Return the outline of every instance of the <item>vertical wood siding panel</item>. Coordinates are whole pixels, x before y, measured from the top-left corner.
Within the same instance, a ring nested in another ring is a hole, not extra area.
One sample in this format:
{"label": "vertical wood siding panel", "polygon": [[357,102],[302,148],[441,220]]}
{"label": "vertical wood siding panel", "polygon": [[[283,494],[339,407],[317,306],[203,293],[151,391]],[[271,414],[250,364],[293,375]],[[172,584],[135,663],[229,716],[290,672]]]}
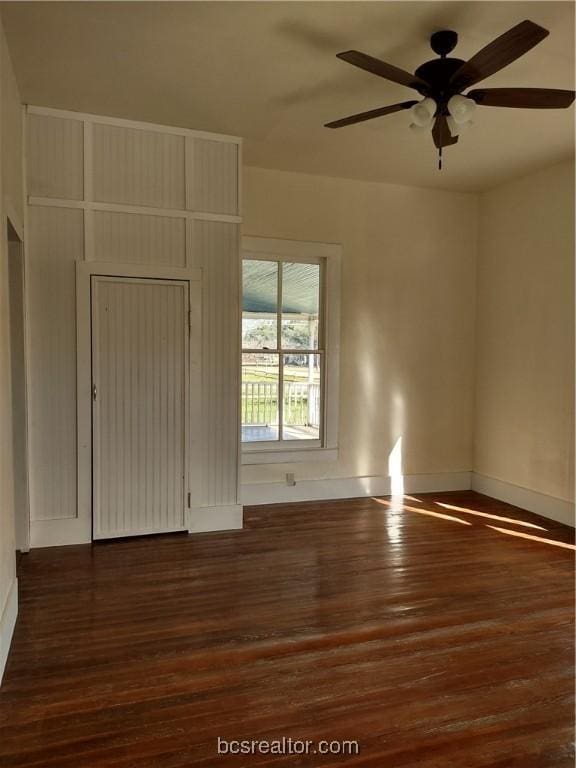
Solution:
{"label": "vertical wood siding panel", "polygon": [[202,474],[202,504],[206,506],[235,504],[237,495],[238,429],[237,385],[238,381],[238,319],[239,281],[238,226],[230,223],[195,221],[192,232],[194,254],[201,254],[203,269],[203,403],[204,464]]}
{"label": "vertical wood siding panel", "polygon": [[82,211],[73,209],[29,207],[29,237],[27,253],[29,264],[28,290],[30,361],[30,470],[31,520],[73,518],[77,516],[76,482],[76,334],[75,261],[83,256],[83,224]]}
{"label": "vertical wood siding panel", "polygon": [[[238,215],[238,148],[236,144],[93,122],[93,153],[84,159],[84,124],[79,119],[28,114],[28,194],[82,201],[84,194],[83,160],[94,170],[92,200],[104,202]],[[230,223],[196,221],[138,213],[97,211],[90,213],[93,229],[91,258],[97,261],[203,267],[203,359],[202,374],[203,448],[201,502],[203,506],[235,504],[237,500],[238,422],[238,226]],[[33,521],[76,517],[77,513],[76,468],[75,285],[74,261],[84,258],[85,249],[82,210],[30,207],[30,337],[31,501]],[[100,456],[102,471],[115,478],[100,492],[108,509],[116,494],[123,493],[123,520],[104,519],[107,528],[132,525],[142,509],[148,520],[167,524],[170,511],[182,495],[182,479],[174,477],[162,485],[160,478],[176,463],[179,449],[169,438],[184,421],[182,405],[168,385],[169,374],[154,382],[151,365],[166,353],[165,338],[184,343],[186,331],[171,313],[175,308],[166,296],[152,300],[150,312],[136,292],[107,319],[106,333],[118,336],[108,378],[100,383],[115,401],[100,427],[111,450]],[[153,386],[156,408],[152,415],[137,405]],[[162,454],[154,465],[153,435],[158,434]],[[118,399],[124,382],[134,396],[128,403]],[[153,468],[143,480],[137,468],[148,461]],[[142,330],[134,344],[131,317]],[[123,449],[124,443],[136,447],[129,456]],[[160,409],[167,415],[164,421],[157,420]],[[139,366],[138,357],[151,358]],[[172,364],[172,376],[179,372]]]}
{"label": "vertical wood siding panel", "polygon": [[83,199],[84,176],[83,171],[83,123],[79,120],[59,118],[30,114],[27,117],[27,175],[28,195],[35,196],[79,200]]}
{"label": "vertical wood siding panel", "polygon": [[96,201],[148,206],[162,208],[185,209],[184,137],[152,131],[138,130],[95,123],[93,137],[94,197]]}
{"label": "vertical wood siding panel", "polygon": [[94,212],[94,260],[104,262],[152,264],[183,267],[186,263],[185,240],[186,220],[182,218],[100,211]]}
{"label": "vertical wood siding panel", "polygon": [[192,139],[189,144],[192,149],[187,154],[187,204],[190,210],[219,214],[238,215],[238,145],[231,143],[198,139]]}
{"label": "vertical wood siding panel", "polygon": [[[96,516],[96,536],[101,538],[134,532],[175,530],[183,527],[184,501],[184,428],[183,407],[185,376],[185,286],[170,284],[112,280],[98,280],[95,295],[98,339],[94,347],[97,382],[101,388],[96,411],[97,424],[100,437],[98,470],[94,479],[100,504]],[[141,429],[142,424],[146,425],[143,438]]]}

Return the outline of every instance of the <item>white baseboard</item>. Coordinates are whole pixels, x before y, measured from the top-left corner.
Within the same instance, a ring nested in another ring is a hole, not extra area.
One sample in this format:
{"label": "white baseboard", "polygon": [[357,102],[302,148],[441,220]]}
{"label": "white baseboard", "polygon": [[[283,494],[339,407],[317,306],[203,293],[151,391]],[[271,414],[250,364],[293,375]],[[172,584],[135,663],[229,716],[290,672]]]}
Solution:
{"label": "white baseboard", "polygon": [[483,494],[527,510],[564,524],[574,527],[575,523],[575,507],[574,503],[493,478],[473,472],[472,477],[472,489]]}
{"label": "white baseboard", "polygon": [[196,507],[190,510],[188,531],[192,534],[197,533],[229,530],[242,529],[243,525],[243,505],[228,505],[226,506]]}
{"label": "white baseboard", "polygon": [[91,530],[91,521],[77,518],[67,518],[63,519],[30,521],[30,548],[38,548],[91,543],[92,539]]}
{"label": "white baseboard", "polygon": [[[310,501],[387,495],[391,495],[391,478],[387,476],[367,476],[365,477],[334,478],[298,481],[295,486],[288,486],[283,483],[247,483],[240,486],[243,505],[252,505],[288,502]],[[471,486],[471,473],[467,471],[430,474],[407,475],[403,476],[404,493],[419,493],[464,490],[469,490]]]}
{"label": "white baseboard", "polygon": [[0,683],[1,683],[7,661],[17,617],[18,611],[18,582],[16,577],[12,583],[0,621]]}
{"label": "white baseboard", "polygon": [[[92,543],[92,538],[89,521],[74,518],[72,519],[44,520],[31,522],[31,548],[37,548],[83,544]],[[197,508],[193,508],[190,512],[188,530],[192,533],[237,529],[243,527],[242,505],[229,505]]]}

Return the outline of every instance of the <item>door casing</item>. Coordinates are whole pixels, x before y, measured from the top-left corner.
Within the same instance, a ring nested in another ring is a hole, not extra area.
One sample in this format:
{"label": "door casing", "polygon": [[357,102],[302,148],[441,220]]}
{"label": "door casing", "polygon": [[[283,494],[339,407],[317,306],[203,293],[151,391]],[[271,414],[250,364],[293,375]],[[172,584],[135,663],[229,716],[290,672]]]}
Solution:
{"label": "door casing", "polygon": [[92,376],[91,353],[91,280],[93,276],[116,277],[183,281],[188,283],[190,313],[188,343],[188,387],[189,395],[187,399],[185,466],[186,475],[185,488],[190,494],[190,508],[186,509],[186,529],[190,529],[190,510],[201,506],[200,495],[201,472],[200,468],[202,437],[201,432],[201,390],[202,338],[201,331],[202,309],[202,270],[191,269],[82,261],[76,263],[77,331],[77,503],[77,518],[59,521],[57,534],[69,543],[89,543],[92,539]]}

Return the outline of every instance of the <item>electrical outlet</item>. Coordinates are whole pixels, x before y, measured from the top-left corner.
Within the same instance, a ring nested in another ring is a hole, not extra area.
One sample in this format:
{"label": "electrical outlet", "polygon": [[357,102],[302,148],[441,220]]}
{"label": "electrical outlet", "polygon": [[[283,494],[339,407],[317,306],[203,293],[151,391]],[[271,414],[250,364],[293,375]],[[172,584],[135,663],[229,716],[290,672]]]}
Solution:
{"label": "electrical outlet", "polygon": [[286,473],[286,482],[287,486],[295,486],[296,484],[295,477],[294,473]]}

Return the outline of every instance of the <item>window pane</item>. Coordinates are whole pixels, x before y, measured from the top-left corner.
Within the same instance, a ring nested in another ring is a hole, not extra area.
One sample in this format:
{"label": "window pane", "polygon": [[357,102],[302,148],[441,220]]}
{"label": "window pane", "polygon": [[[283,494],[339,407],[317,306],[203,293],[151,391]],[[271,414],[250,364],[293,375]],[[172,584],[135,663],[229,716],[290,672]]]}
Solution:
{"label": "window pane", "polygon": [[286,349],[318,349],[318,337],[320,295],[320,265],[316,264],[296,263],[283,263],[282,268],[282,346]]}
{"label": "window pane", "polygon": [[278,274],[278,264],[274,262],[255,260],[243,260],[243,289],[242,344],[243,348],[256,349],[268,348],[276,349],[277,345]]}
{"label": "window pane", "polygon": [[278,419],[279,361],[278,355],[257,353],[243,353],[242,358],[241,410],[242,418],[242,442],[249,442],[273,440],[279,440]]}
{"label": "window pane", "polygon": [[320,439],[321,411],[321,355],[315,354],[289,354],[284,356],[283,429],[283,440],[289,440]]}

